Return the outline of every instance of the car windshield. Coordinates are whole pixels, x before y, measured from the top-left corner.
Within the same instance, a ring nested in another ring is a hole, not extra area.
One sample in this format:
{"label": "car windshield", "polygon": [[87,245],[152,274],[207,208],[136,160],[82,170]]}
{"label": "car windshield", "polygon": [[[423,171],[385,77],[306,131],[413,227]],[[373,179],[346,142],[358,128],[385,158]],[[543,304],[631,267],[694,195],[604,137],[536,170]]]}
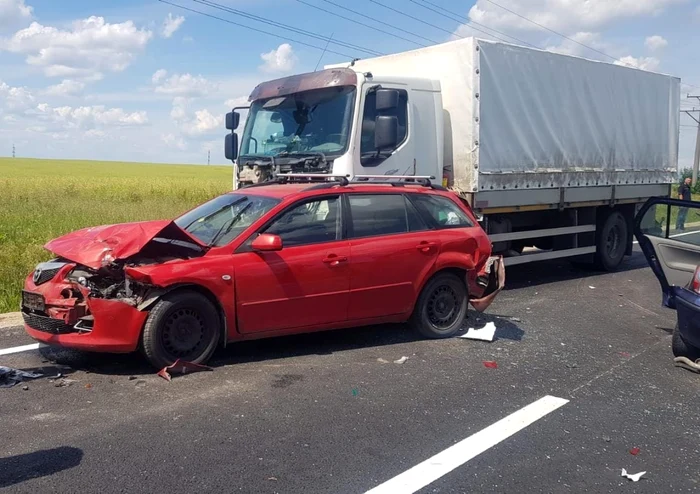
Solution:
{"label": "car windshield", "polygon": [[264,215],[280,202],[279,200],[266,197],[234,193],[220,196],[209,201],[192,210],[175,220],[176,225],[203,243],[212,246],[222,246],[228,244],[253,223]]}
{"label": "car windshield", "polygon": [[328,155],[344,153],[348,146],[355,93],[355,88],[351,86],[344,86],[312,90],[294,94],[255,101],[252,105],[242,138],[241,149],[241,156],[278,156],[281,154],[298,155],[321,153]]}

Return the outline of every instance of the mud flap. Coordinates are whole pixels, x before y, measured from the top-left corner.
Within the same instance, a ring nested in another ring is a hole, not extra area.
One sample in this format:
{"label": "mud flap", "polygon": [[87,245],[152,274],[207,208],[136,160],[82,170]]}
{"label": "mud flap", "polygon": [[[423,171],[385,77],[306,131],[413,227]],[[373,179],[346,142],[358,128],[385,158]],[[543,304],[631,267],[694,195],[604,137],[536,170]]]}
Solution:
{"label": "mud flap", "polygon": [[481,298],[475,298],[469,300],[471,304],[478,312],[483,312],[488,308],[505,285],[505,265],[502,256],[488,258],[489,259],[484,270],[488,275],[489,280],[486,288]]}

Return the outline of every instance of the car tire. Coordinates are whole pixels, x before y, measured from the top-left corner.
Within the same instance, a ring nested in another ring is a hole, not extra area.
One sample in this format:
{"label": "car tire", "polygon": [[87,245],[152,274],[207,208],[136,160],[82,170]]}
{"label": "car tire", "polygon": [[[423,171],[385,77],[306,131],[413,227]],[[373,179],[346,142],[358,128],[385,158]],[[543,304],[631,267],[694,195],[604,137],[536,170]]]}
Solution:
{"label": "car tire", "polygon": [[202,364],[209,360],[218,345],[220,333],[220,321],[218,313],[213,304],[202,294],[189,290],[182,290],[165,294],[156,304],[151,311],[146,321],[142,335],[142,350],[148,360],[154,367],[159,369],[170,365],[179,359],[195,363]]}
{"label": "car tire", "polygon": [[689,344],[685,341],[680,333],[678,325],[675,326],[672,337],[672,350],[674,357],[685,357],[694,362],[700,359],[700,349],[694,346]]}
{"label": "car tire", "polygon": [[599,269],[610,272],[615,271],[623,260],[626,252],[629,233],[626,218],[618,211],[613,211],[605,220],[599,231],[596,243],[595,265]]}
{"label": "car tire", "polygon": [[460,329],[467,314],[468,304],[467,290],[464,282],[452,273],[441,273],[430,279],[421,292],[409,322],[410,326],[422,336],[433,339],[449,338],[455,335]]}

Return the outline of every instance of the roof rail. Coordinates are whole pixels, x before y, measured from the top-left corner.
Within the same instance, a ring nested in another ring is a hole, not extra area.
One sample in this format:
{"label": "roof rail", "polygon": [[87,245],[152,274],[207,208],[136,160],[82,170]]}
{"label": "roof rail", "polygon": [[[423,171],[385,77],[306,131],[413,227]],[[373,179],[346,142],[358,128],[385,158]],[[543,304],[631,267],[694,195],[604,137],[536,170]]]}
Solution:
{"label": "roof rail", "polygon": [[340,185],[346,185],[349,183],[348,176],[344,175],[318,174],[292,173],[288,173],[284,174],[277,174],[278,183],[317,183],[336,182]]}
{"label": "roof rail", "polygon": [[375,181],[375,183],[384,183],[394,185],[412,184],[421,185],[425,187],[436,188],[430,181],[435,179],[435,176],[397,175],[355,175],[353,178],[353,182],[360,183]]}

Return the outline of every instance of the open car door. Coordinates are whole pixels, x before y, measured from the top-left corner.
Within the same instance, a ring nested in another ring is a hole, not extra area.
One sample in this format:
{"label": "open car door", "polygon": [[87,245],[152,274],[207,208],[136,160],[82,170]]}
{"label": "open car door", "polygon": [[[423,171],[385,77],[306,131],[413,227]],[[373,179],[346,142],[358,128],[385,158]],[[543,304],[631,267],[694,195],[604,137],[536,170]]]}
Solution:
{"label": "open car door", "polygon": [[684,356],[695,360],[700,358],[700,268],[700,202],[691,202],[659,197],[649,199],[636,216],[634,234],[652,270],[660,282],[663,296],[663,305],[678,311],[678,325],[674,334],[673,349],[676,356]]}

